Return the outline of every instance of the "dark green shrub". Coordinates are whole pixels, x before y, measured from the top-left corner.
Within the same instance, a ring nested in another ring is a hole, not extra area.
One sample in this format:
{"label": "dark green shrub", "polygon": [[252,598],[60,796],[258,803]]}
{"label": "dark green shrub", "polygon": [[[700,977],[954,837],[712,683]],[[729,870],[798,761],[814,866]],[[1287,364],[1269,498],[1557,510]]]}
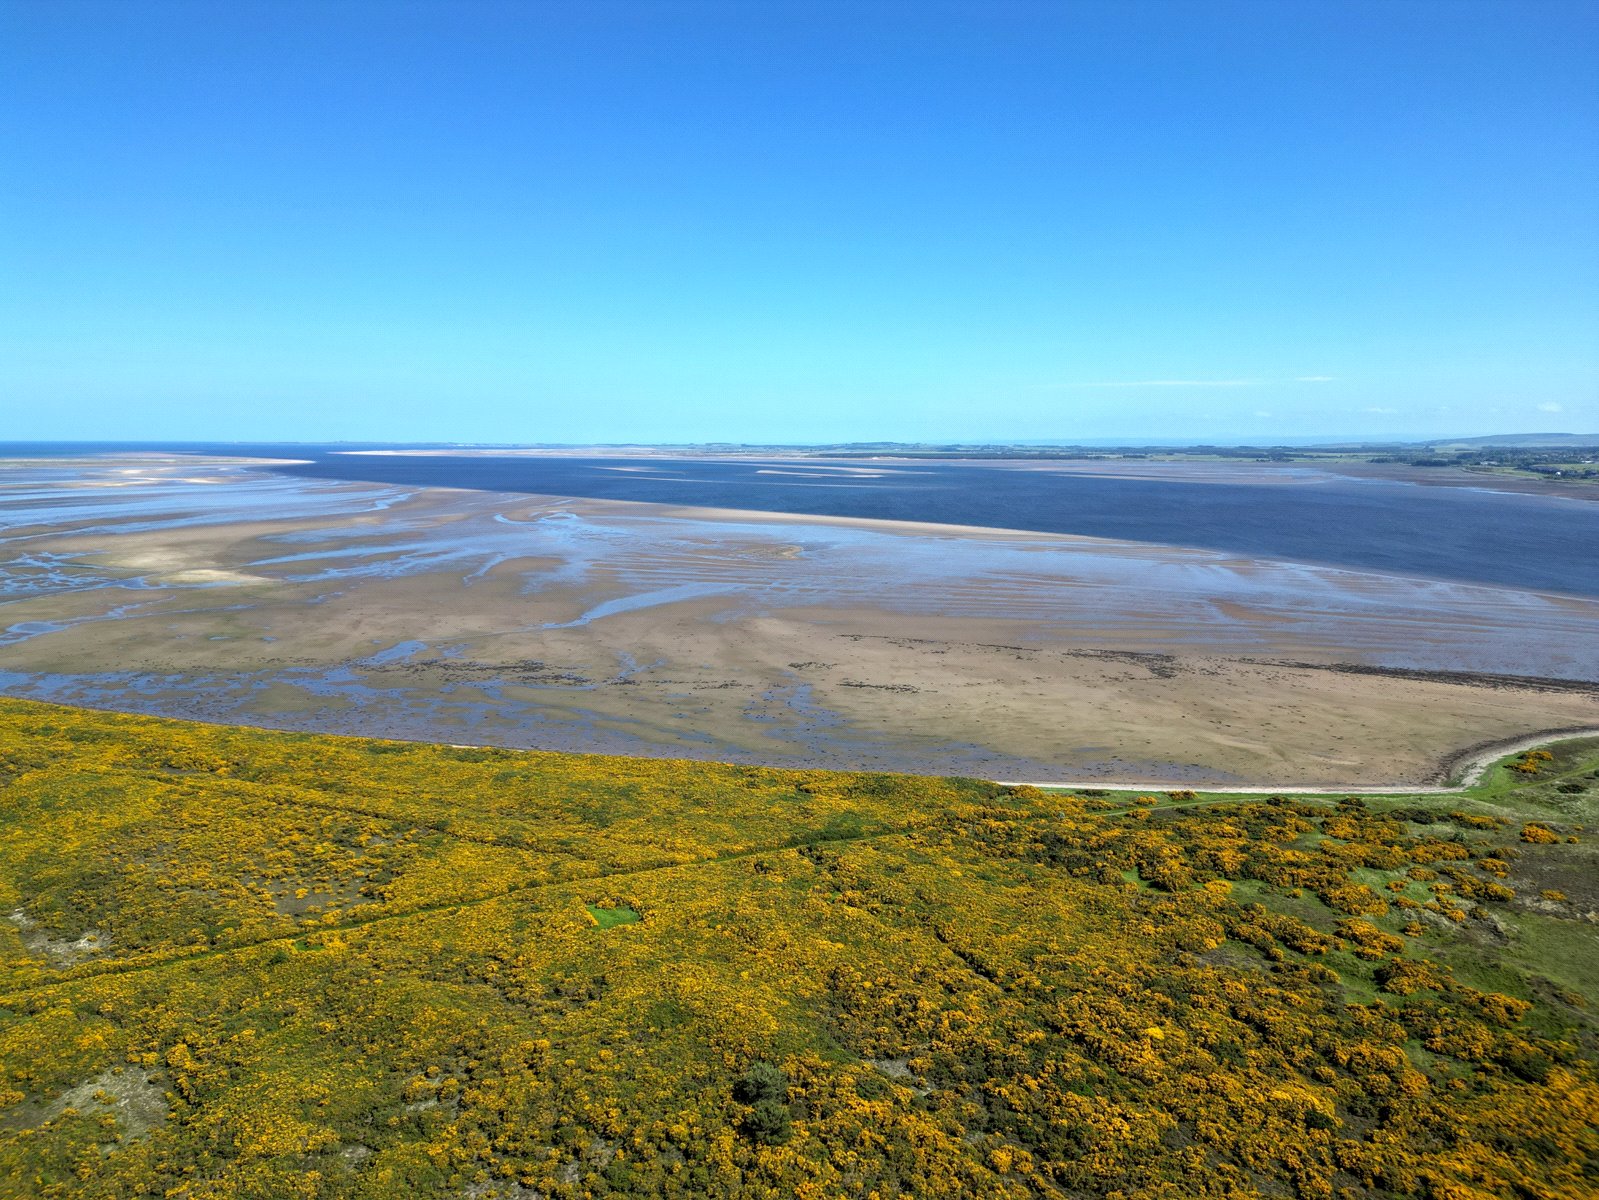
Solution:
{"label": "dark green shrub", "polygon": [[734,1098],[743,1103],[753,1105],[765,1101],[781,1101],[786,1099],[788,1084],[785,1074],[771,1063],[757,1061],[733,1087]]}
{"label": "dark green shrub", "polygon": [[778,1100],[766,1099],[757,1102],[742,1122],[743,1131],[755,1141],[767,1144],[777,1144],[788,1140],[792,1133],[792,1119],[788,1108]]}

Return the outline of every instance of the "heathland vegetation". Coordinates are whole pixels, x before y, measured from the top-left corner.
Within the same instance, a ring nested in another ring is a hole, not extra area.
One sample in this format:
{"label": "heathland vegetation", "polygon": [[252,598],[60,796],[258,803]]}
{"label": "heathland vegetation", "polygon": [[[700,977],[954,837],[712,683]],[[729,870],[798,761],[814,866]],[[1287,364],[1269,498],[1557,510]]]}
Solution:
{"label": "heathland vegetation", "polygon": [[1599,793],[1599,742],[1572,742],[1507,761],[1468,796],[1340,798],[1070,795],[970,781],[514,752],[284,734],[0,702],[0,1195],[34,1197],[801,1196],[1488,1198],[1587,1198],[1599,1187],[1598,955],[1599,871],[1586,833]]}

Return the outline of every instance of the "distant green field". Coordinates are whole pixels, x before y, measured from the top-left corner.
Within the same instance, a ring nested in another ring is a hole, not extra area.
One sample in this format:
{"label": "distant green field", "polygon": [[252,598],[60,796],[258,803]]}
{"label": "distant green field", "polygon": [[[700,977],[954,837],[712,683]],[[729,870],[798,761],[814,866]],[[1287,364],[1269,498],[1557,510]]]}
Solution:
{"label": "distant green field", "polygon": [[969,781],[454,748],[214,727],[0,700],[0,1197],[894,1197],[1325,1197],[1342,1200],[1592,1197],[1598,1184],[1599,865],[1589,836],[1599,803],[1599,741],[1565,743],[1499,764],[1470,795],[1334,798],[1117,793],[1088,797]]}

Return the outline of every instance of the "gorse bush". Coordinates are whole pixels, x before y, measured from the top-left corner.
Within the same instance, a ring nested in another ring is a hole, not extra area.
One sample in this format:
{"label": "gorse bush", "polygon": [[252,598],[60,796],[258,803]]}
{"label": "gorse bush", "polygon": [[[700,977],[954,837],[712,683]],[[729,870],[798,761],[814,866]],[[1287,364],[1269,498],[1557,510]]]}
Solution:
{"label": "gorse bush", "polygon": [[[1559,818],[1509,821],[1412,800],[1386,813],[1381,802],[1075,797],[985,783],[405,745],[211,727],[0,701],[0,1051],[0,1197],[296,1200],[524,1196],[802,1197],[1309,1197],[1350,1200],[1590,1197],[1599,1145],[1592,1002],[1533,971],[1515,921],[1539,921],[1540,938],[1581,927],[1579,909],[1517,873],[1585,850]],[[1482,946],[1509,948],[1484,968]]]}

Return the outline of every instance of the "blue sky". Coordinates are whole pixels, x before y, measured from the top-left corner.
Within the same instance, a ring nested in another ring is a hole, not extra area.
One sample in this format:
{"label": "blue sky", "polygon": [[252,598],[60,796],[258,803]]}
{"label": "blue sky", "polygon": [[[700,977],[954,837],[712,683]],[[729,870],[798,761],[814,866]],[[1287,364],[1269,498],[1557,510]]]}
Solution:
{"label": "blue sky", "polygon": [[401,2],[146,3],[8,0],[0,25],[0,437],[381,439],[475,441],[755,441],[1397,437],[1599,428],[1599,8],[1588,2],[937,3]]}

